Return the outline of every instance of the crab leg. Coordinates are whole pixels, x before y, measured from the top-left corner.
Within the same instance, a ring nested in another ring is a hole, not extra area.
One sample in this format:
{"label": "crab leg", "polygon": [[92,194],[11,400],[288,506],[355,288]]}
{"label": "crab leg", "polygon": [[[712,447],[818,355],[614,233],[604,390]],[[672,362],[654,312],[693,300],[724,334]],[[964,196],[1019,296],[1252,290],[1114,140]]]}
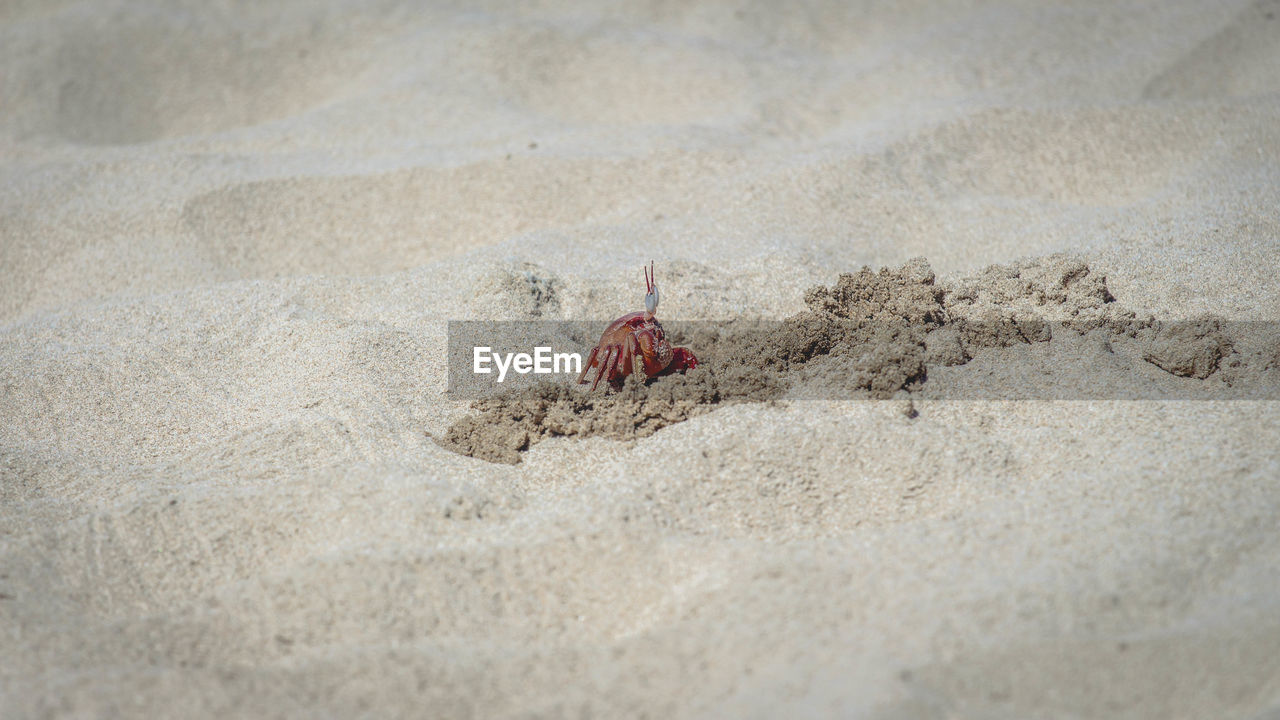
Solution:
{"label": "crab leg", "polygon": [[619,365],[623,351],[623,346],[615,345],[610,347],[613,352],[605,376],[612,383],[615,377],[615,372]]}
{"label": "crab leg", "polygon": [[622,345],[622,356],[618,366],[620,371],[624,373],[629,371],[634,373],[634,356],[632,343],[634,336],[629,334]]}
{"label": "crab leg", "polygon": [[592,367],[596,360],[599,349],[598,345],[597,347],[593,347],[585,364],[577,380],[577,384],[585,384],[587,381],[585,377]]}
{"label": "crab leg", "polygon": [[639,340],[635,334],[631,334],[628,338],[627,343],[628,356],[631,361],[631,370],[632,374],[639,374],[642,379],[647,377],[644,367],[644,360]]}
{"label": "crab leg", "polygon": [[592,386],[591,390],[594,391],[602,377],[604,377],[607,369],[608,361],[616,346],[610,346],[605,349],[604,356],[600,363],[599,368]]}

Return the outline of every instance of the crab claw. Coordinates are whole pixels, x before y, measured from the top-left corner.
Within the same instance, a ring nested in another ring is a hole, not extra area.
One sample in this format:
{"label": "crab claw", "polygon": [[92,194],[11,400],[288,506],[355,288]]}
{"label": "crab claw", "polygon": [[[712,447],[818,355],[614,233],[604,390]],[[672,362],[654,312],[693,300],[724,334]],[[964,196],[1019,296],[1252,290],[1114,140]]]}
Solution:
{"label": "crab claw", "polygon": [[687,370],[696,368],[699,363],[693,353],[686,348],[678,347],[672,349],[672,361],[658,375],[666,375],[678,372],[682,373]]}

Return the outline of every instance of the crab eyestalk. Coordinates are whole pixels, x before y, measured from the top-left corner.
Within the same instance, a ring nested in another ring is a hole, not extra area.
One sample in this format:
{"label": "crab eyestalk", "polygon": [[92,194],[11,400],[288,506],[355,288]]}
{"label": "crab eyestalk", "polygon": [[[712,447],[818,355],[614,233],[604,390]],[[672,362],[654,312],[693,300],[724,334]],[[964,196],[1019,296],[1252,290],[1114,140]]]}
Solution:
{"label": "crab eyestalk", "polygon": [[651,318],[655,316],[659,301],[659,291],[654,277],[653,260],[648,268],[644,269],[645,273],[646,288],[647,292],[645,297],[646,317]]}

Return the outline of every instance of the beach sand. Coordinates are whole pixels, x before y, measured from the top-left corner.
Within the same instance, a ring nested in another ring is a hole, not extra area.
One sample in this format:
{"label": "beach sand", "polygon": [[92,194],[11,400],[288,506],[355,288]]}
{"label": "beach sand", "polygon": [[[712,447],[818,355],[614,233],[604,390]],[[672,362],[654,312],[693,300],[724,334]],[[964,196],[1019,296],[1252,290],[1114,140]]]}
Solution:
{"label": "beach sand", "polygon": [[[392,2],[27,2],[0,5],[0,717],[445,717],[1276,718],[1280,712],[1280,357],[1267,335],[1280,313],[1280,2],[955,2],[401,4]],[[654,259],[662,292],[661,319],[714,327],[735,319],[812,318],[806,291],[881,283],[874,318],[892,323],[920,308],[898,293],[938,293],[929,347],[905,339],[891,357],[844,350],[772,364],[703,345],[704,367],[614,395],[568,433],[524,419],[514,390],[485,409],[446,394],[449,320],[606,320],[643,308],[642,265]],[[1009,340],[981,340],[963,320],[984,312],[1055,322],[1049,342],[1033,328]],[[1167,333],[1161,324],[1212,316],[1228,335]],[[853,376],[860,386],[806,398],[797,390]],[[991,388],[1037,387],[1049,376],[1057,389],[1008,400]],[[653,411],[641,433],[619,409]],[[756,389],[760,377],[795,386]]]}

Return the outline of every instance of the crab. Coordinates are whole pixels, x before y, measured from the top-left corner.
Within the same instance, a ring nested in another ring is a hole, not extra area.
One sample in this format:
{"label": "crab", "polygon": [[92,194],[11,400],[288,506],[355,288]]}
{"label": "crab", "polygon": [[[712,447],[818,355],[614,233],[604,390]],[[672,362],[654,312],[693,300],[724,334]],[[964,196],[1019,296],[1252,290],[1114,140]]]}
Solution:
{"label": "crab", "polygon": [[645,310],[624,315],[611,323],[604,331],[599,342],[591,351],[584,367],[578,378],[578,384],[585,384],[591,368],[598,368],[590,387],[593,392],[603,378],[611,386],[618,387],[633,372],[648,378],[680,372],[698,367],[698,360],[689,349],[681,347],[672,347],[655,315],[659,300],[659,292],[654,277],[653,261],[644,271],[646,285]]}

